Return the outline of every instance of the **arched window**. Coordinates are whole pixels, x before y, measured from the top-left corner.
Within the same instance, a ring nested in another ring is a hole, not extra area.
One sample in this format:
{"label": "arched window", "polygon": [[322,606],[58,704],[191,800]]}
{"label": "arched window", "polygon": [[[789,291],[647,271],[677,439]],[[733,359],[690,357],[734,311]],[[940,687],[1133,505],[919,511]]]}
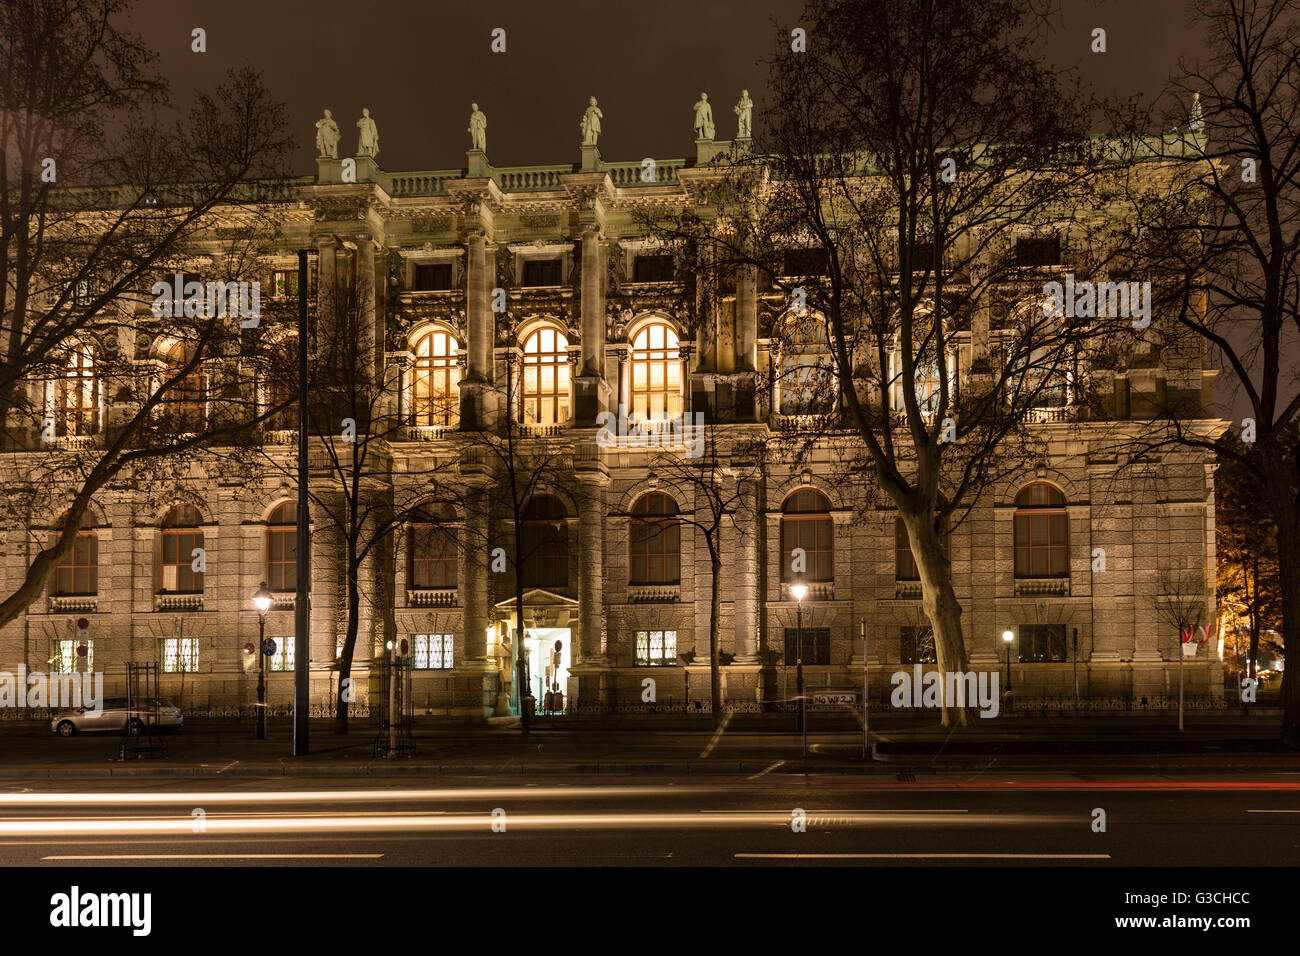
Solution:
{"label": "arched window", "polygon": [[297,544],[297,526],[298,518],[296,502],[288,501],[277,506],[271,513],[267,521],[267,586],[269,590],[279,592],[295,591],[297,587],[298,559]]}
{"label": "arched window", "polygon": [[162,524],[162,572],[161,591],[171,593],[201,593],[204,588],[204,572],[194,570],[195,550],[203,548],[204,536],[200,526],[202,519],[198,509],[188,504],[181,504],[172,508],[165,517]]}
{"label": "arched window", "polygon": [[453,426],[458,422],[459,410],[458,382],[460,378],[456,339],[445,331],[435,330],[422,336],[415,344],[414,353],[412,412],[415,426]]}
{"label": "arched window", "polygon": [[[781,581],[826,582],[834,581],[833,552],[833,525],[830,513],[830,502],[820,491],[806,487],[793,493],[784,501],[781,532],[782,548]],[[794,566],[796,547],[803,550],[804,571]]]}
{"label": "arched window", "polygon": [[787,327],[787,341],[782,344],[780,383],[780,413],[784,415],[821,414],[833,410],[836,393],[834,371],[824,317],[811,313],[794,316]]}
{"label": "arched window", "polygon": [[523,422],[531,424],[564,424],[569,418],[570,367],[568,362],[567,340],[563,334],[554,328],[545,327],[533,332],[525,342],[523,361]]}
{"label": "arched window", "polygon": [[99,412],[101,396],[101,381],[96,362],[96,351],[93,346],[78,344],[67,351],[57,391],[58,421],[62,434],[68,436],[87,436],[96,434],[99,429]]}
{"label": "arched window", "polygon": [[1023,489],[1015,498],[1014,534],[1015,578],[1032,578],[1068,577],[1070,573],[1068,539],[1068,519],[1065,497],[1059,489],[1045,482],[1034,482]]}
{"label": "arched window", "polygon": [[669,496],[660,492],[650,492],[640,497],[631,508],[629,547],[630,568],[629,583],[636,585],[657,585],[678,584],[680,580],[680,521],[676,502]]}
{"label": "arched window", "polygon": [[298,340],[296,335],[290,335],[270,345],[267,360],[267,370],[264,382],[264,393],[265,405],[263,412],[272,412],[265,423],[266,427],[278,430],[297,430],[299,413],[297,399]]}
{"label": "arched window", "polygon": [[[951,353],[940,357],[928,316],[917,314],[913,324],[913,346],[916,350],[913,362],[914,393],[922,415],[931,416],[938,412],[941,395],[941,359],[948,378],[948,402],[952,402],[956,386],[955,369]],[[895,346],[890,353],[890,383],[891,405],[895,412],[904,413],[906,408],[903,385],[904,356],[901,337],[895,340]]]}
{"label": "arched window", "polygon": [[1065,318],[1058,312],[1052,313],[1050,304],[1045,307],[1042,299],[1032,299],[1016,309],[1014,315],[1016,338],[1012,347],[1018,351],[1008,359],[1015,373],[1008,376],[1008,387],[1019,402],[1032,410],[1064,409],[1072,400],[1074,373],[1071,348],[1065,337]]}
{"label": "arched window", "polygon": [[565,508],[559,500],[550,495],[538,495],[528,501],[521,514],[522,583],[525,588],[565,588],[568,583],[568,539]]}
{"label": "arched window", "polygon": [[98,588],[98,541],[93,517],[87,512],[81,519],[80,528],[71,553],[55,570],[54,595],[59,596],[96,595]]}
{"label": "arched window", "polygon": [[682,407],[682,369],[677,332],[663,322],[655,322],[643,327],[633,339],[631,354],[631,413],[652,420],[670,418],[680,414]]}
{"label": "arched window", "polygon": [[[896,518],[896,581],[916,581],[920,579],[919,570],[911,550],[910,541],[902,516]],[[940,537],[940,543],[945,556],[951,555],[947,521],[936,516],[935,528]]]}
{"label": "arched window", "polygon": [[195,350],[193,344],[182,342],[172,347],[167,354],[163,383],[175,382],[165,390],[162,403],[164,420],[173,431],[180,433],[197,433],[203,430],[206,418],[207,379],[201,365],[196,365],[192,371],[178,379],[182,371],[194,358]]}
{"label": "arched window", "polygon": [[417,508],[411,518],[409,589],[455,589],[458,584],[458,537],[455,525],[458,516],[452,506],[442,503],[428,503]]}

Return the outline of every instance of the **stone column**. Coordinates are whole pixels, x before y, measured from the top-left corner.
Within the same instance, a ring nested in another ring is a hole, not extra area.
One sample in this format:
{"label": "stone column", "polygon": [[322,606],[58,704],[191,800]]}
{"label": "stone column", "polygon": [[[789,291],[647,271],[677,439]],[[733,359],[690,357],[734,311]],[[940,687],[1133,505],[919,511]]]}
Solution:
{"label": "stone column", "polygon": [[361,312],[359,325],[362,341],[359,346],[369,358],[370,365],[369,370],[377,374],[382,368],[381,344],[378,340],[376,298],[376,278],[373,240],[367,235],[357,236],[358,259],[357,266],[357,290]]}
{"label": "stone column", "polygon": [[757,368],[757,268],[751,264],[743,264],[738,267],[736,279],[736,322],[735,345],[735,367],[737,371],[752,371]]}
{"label": "stone column", "polygon": [[332,237],[327,237],[317,239],[319,261],[317,281],[318,295],[318,312],[322,314],[335,308],[335,294],[337,243]]}
{"label": "stone column", "polygon": [[581,626],[578,662],[585,665],[598,665],[604,663],[601,651],[603,631],[603,560],[604,552],[603,529],[605,509],[604,496],[605,482],[594,478],[580,477],[582,495],[579,505],[579,611]]}
{"label": "stone column", "polygon": [[603,280],[603,250],[598,228],[594,225],[584,226],[581,239],[581,310],[582,348],[580,372],[574,382],[574,419],[576,427],[594,427],[596,416],[609,408],[610,387],[605,377],[605,300]]}
{"label": "stone column", "polygon": [[757,489],[753,479],[742,481],[739,495],[743,518],[737,523],[735,600],[735,644],[736,662],[742,664],[758,663],[759,659],[759,553],[760,517],[757,512]]}
{"label": "stone column", "polygon": [[466,522],[466,533],[460,536],[459,542],[462,573],[461,595],[464,608],[464,632],[461,655],[463,662],[486,661],[486,631],[489,621],[488,596],[487,526],[488,522],[486,493],[481,487],[472,491]]}
{"label": "stone column", "polygon": [[494,328],[493,317],[490,309],[489,292],[492,280],[492,271],[489,267],[486,237],[482,231],[474,230],[467,235],[466,280],[466,300],[468,336],[468,367],[460,385],[461,403],[461,419],[463,427],[474,428],[489,424],[496,405],[489,400],[489,392],[494,378],[492,361]]}

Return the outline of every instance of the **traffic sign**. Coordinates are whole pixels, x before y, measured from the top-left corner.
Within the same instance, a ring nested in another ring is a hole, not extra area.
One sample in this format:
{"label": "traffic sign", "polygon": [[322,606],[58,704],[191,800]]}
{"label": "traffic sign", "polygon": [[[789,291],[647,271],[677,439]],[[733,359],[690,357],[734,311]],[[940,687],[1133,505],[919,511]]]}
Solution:
{"label": "traffic sign", "polygon": [[277,644],[275,640],[267,637],[262,644],[262,653],[267,656],[273,656],[276,654]]}

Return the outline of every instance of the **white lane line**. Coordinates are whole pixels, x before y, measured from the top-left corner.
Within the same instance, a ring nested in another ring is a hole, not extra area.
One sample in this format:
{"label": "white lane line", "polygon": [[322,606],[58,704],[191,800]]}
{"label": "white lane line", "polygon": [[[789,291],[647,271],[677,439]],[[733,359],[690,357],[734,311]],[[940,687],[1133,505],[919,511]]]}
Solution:
{"label": "white lane line", "polygon": [[727,727],[735,711],[729,711],[725,716],[722,722],[709,743],[700,755],[700,759],[708,758]]}
{"label": "white lane line", "polygon": [[763,770],[747,778],[747,779],[752,780],[756,779],[784,765],[787,761],[780,760]]}
{"label": "white lane line", "polygon": [[249,859],[378,859],[383,857],[382,853],[332,854],[322,853],[304,853],[264,854],[253,853],[249,854],[129,854],[107,855],[63,855],[42,857],[42,861],[134,860],[168,860]]}
{"label": "white lane line", "polygon": [[1245,812],[1252,813],[1300,813],[1300,809],[1249,809]]}
{"label": "white lane line", "polygon": [[[870,809],[866,810],[856,809],[854,810],[806,810],[808,814],[851,816],[857,816],[888,813],[932,813],[937,814],[956,813],[970,813],[965,809]],[[701,809],[699,813],[716,813],[735,814],[740,813],[763,814],[789,814],[789,810],[742,809],[736,810],[711,809]]]}
{"label": "white lane line", "polygon": [[740,859],[1045,859],[1111,859],[1110,854],[1056,854],[1004,853],[802,853],[736,853],[733,858]]}

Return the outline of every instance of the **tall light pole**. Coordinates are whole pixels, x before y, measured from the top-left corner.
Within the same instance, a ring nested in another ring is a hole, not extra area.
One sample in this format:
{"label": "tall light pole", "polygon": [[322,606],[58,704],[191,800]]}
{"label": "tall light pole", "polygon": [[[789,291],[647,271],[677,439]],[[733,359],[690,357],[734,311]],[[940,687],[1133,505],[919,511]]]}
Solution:
{"label": "tall light pole", "polygon": [[867,637],[867,622],[865,616],[860,622],[863,647],[863,694],[864,716],[864,758],[871,758],[869,723],[869,671]]}
{"label": "tall light pole", "polygon": [[266,739],[266,696],[265,673],[265,615],[271,606],[273,597],[263,580],[252,598],[259,615],[259,637],[257,647],[258,667],[256,739]]}
{"label": "tall light pole", "polygon": [[1005,692],[1009,695],[1012,689],[1011,669],[1010,665],[1011,661],[1011,648],[1012,644],[1015,639],[1015,634],[1009,629],[1003,631],[1002,638],[1006,647],[1006,685]]}
{"label": "tall light pole", "polygon": [[308,337],[308,254],[306,250],[298,250],[298,287],[299,293],[298,326],[298,486],[296,540],[296,557],[297,561],[294,640],[295,652],[292,755],[297,756],[308,753],[308,730],[310,679],[309,607],[308,603],[310,566],[309,551],[308,449],[307,359]]}
{"label": "tall light pole", "polygon": [[802,735],[803,757],[805,764],[807,760],[807,746],[806,715],[802,663],[802,601],[807,591],[807,585],[797,584],[790,587],[790,592],[797,600],[797,622],[796,695],[798,699],[798,726]]}

